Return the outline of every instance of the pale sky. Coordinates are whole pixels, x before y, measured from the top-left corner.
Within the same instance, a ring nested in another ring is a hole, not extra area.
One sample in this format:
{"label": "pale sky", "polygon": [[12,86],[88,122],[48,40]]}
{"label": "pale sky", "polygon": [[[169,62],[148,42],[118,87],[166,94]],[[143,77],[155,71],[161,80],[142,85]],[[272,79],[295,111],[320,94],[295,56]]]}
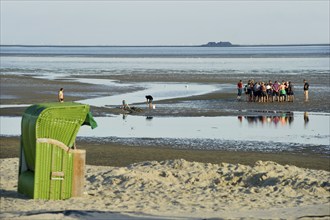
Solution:
{"label": "pale sky", "polygon": [[56,45],[197,45],[204,44],[210,41],[229,41],[235,44],[291,44],[330,43],[329,19],[330,0],[290,1],[279,0],[275,1],[190,1],[139,1],[135,0],[129,1],[29,1],[1,0],[1,44]]}

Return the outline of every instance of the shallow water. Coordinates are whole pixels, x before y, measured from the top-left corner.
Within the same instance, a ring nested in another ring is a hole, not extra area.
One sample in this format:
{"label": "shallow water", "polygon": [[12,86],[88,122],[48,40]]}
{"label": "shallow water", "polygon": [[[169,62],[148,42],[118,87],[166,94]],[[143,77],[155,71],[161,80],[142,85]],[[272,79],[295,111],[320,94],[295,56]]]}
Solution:
{"label": "shallow water", "polygon": [[[295,148],[313,147],[315,151],[326,154],[330,152],[330,114],[311,113],[307,114],[300,112],[284,113],[275,116],[233,116],[211,117],[147,117],[128,115],[123,115],[107,117],[95,117],[98,124],[96,129],[92,130],[87,126],[82,126],[78,134],[79,138],[113,139],[114,141],[127,143],[132,142],[143,144],[143,140],[157,144],[172,144],[174,149],[176,144],[180,147],[184,145],[189,148],[208,149],[219,149],[225,146],[246,150],[257,149],[262,151],[291,150]],[[20,118],[16,117],[1,117],[1,135],[20,135]]]}
{"label": "shallow water", "polygon": [[[49,79],[68,79],[75,75],[86,76],[101,76],[128,75],[132,81],[140,74],[152,75],[163,74],[171,76],[181,74],[189,76],[193,74],[200,74],[206,78],[215,75],[235,79],[260,76],[276,80],[276,77],[283,76],[299,80],[303,78],[314,80],[312,88],[326,95],[329,91],[328,80],[329,72],[329,57],[323,56],[319,57],[311,56],[318,47],[224,48],[166,48],[61,48],[28,48],[9,48],[12,52],[3,49],[2,53],[10,53],[15,56],[1,56],[1,74],[28,75],[35,77],[45,77]],[[198,149],[242,149],[267,151],[268,150],[289,150],[311,146],[312,150],[323,153],[329,152],[329,114],[320,114],[310,113],[307,121],[302,112],[294,112],[293,117],[280,116],[276,118],[262,116],[246,117],[229,116],[225,117],[147,117],[128,115],[125,119],[121,116],[98,118],[99,127],[93,131],[86,127],[81,128],[78,138],[93,138],[97,141],[108,140],[122,142],[133,145],[145,144],[156,145],[168,144],[176,148],[182,147]],[[96,106],[119,106],[124,99],[129,104],[145,102],[145,95],[151,94],[157,100],[197,95],[207,93],[224,88],[231,88],[235,91],[236,85],[210,85],[175,83],[139,83],[125,84],[112,80],[86,79],[73,79],[82,82],[109,86],[109,96],[79,101]],[[0,117],[1,135],[20,135],[20,118]],[[138,91],[117,95],[111,93],[111,88],[116,87],[134,87]],[[286,57],[277,56],[269,57],[270,54],[300,54],[296,57],[292,56]],[[329,46],[321,48],[318,54],[329,54]],[[205,107],[194,102],[188,108],[200,108]],[[12,96],[4,94],[0,99],[12,99]],[[224,54],[229,57],[213,56],[214,53],[219,55]],[[301,91],[301,85],[297,84],[296,89]],[[244,58],[237,57],[241,54],[247,54]],[[70,56],[74,52],[81,55]],[[184,53],[189,56],[176,56]],[[157,56],[165,53],[169,56]],[[260,56],[255,57],[248,55],[253,54]],[[2,107],[18,107],[14,105]],[[157,105],[157,109],[165,105]],[[221,109],[227,109],[220,104]],[[101,56],[105,54],[114,56]],[[184,107],[190,104],[184,103]]]}
{"label": "shallow water", "polygon": [[285,143],[294,143],[318,145],[329,145],[330,135],[329,129],[330,123],[330,116],[326,115],[312,114],[308,115],[308,122],[303,113],[295,113],[294,115],[266,116],[240,116],[204,117],[156,117],[126,116],[119,116],[96,118],[99,122],[99,128],[95,130],[91,130],[85,127],[79,132],[79,136],[94,137],[107,137],[111,136],[127,138],[127,137],[142,138],[186,138],[209,139],[234,140],[239,141],[271,141]]}
{"label": "shallow water", "polygon": [[34,75],[59,75],[94,75],[98,76],[109,75],[120,75],[127,74],[131,75],[148,74],[166,74],[170,75],[175,74],[214,74],[219,75],[228,74],[232,75],[234,74],[273,75],[277,74],[294,75],[299,75],[303,74],[307,76],[311,74],[329,74],[329,57],[300,57],[284,58],[280,57],[272,58],[266,57],[234,58],[218,58],[206,57],[202,58],[198,57],[189,58],[171,57],[167,58],[147,57],[139,57],[135,58],[125,57],[115,57],[101,58],[96,56],[92,57],[61,57],[53,56],[43,57],[25,56],[21,57],[1,56],[1,74]]}
{"label": "shallow water", "polygon": [[[128,86],[140,88],[145,88],[138,91],[116,95],[104,96],[105,97],[87,99],[78,101],[80,103],[88,104],[94,106],[102,107],[107,106],[117,106],[121,104],[123,99],[129,104],[146,102],[145,95],[151,95],[154,97],[154,101],[183,97],[186,97],[210,93],[218,89],[218,90],[222,89],[218,86],[214,85],[192,84],[174,83],[151,83],[147,84],[143,83],[135,83],[133,84],[122,84],[118,85],[114,84],[116,86],[128,87]],[[102,84],[104,80],[95,80],[91,83]],[[87,79],[79,80],[81,82],[85,81],[92,82]]]}
{"label": "shallow water", "polygon": [[53,56],[58,55],[73,56],[139,56],[143,57],[148,55],[153,56],[194,56],[227,55],[264,55],[278,54],[285,55],[294,54],[305,55],[312,54],[325,55],[329,54],[329,45],[308,45],[292,46],[288,45],[278,46],[258,46],[230,47],[193,47],[185,46],[187,47],[173,46],[160,47],[154,46],[140,46],[136,47],[132,46],[79,46],[5,46],[0,46],[1,49],[0,54],[17,55],[15,56],[24,55]]}

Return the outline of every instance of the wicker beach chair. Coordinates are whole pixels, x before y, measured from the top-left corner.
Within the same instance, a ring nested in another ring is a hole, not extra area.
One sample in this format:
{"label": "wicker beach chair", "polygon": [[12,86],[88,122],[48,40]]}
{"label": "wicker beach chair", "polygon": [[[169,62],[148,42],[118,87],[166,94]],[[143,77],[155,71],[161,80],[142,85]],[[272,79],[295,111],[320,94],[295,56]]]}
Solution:
{"label": "wicker beach chair", "polygon": [[90,125],[94,129],[97,125],[89,110],[89,106],[76,103],[45,103],[33,105],[27,108],[22,117],[21,128],[20,158],[19,165],[18,192],[35,199],[65,199],[82,194],[85,162],[85,150],[76,150],[74,145],[77,134],[82,124]]}

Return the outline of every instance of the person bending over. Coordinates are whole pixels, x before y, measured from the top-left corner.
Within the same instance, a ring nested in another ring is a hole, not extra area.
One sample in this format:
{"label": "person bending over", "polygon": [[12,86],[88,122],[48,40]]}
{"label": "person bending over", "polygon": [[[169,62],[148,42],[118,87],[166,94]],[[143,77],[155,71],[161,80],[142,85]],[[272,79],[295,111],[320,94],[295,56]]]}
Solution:
{"label": "person bending over", "polygon": [[150,95],[149,95],[145,96],[145,97],[147,101],[147,104],[151,104],[153,100],[153,97]]}
{"label": "person bending over", "polygon": [[152,105],[153,99],[154,98],[150,95],[146,95],[148,96],[145,96],[147,104],[148,106],[149,104],[149,108],[153,108],[153,103]]}

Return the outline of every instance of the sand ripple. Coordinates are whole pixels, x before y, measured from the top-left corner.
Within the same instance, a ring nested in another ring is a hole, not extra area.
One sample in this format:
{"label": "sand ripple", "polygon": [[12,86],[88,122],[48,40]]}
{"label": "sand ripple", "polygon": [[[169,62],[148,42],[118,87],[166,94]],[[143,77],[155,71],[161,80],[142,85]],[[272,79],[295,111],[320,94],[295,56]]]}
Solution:
{"label": "sand ripple", "polygon": [[67,210],[77,210],[107,212],[143,213],[153,215],[195,217],[245,217],[250,216],[265,217],[300,217],[306,215],[312,215],[330,216],[329,204],[330,200],[330,173],[326,171],[305,169],[287,165],[284,166],[270,161],[257,161],[254,166],[248,166],[237,164],[217,164],[190,162],[183,160],[170,160],[161,162],[151,161],[133,164],[127,167],[110,167],[92,166],[86,165],[86,195],[79,198],[73,198],[63,201],[53,201],[31,200],[16,193],[17,185],[18,158],[1,159],[1,205],[2,217],[8,218],[31,213]]}

